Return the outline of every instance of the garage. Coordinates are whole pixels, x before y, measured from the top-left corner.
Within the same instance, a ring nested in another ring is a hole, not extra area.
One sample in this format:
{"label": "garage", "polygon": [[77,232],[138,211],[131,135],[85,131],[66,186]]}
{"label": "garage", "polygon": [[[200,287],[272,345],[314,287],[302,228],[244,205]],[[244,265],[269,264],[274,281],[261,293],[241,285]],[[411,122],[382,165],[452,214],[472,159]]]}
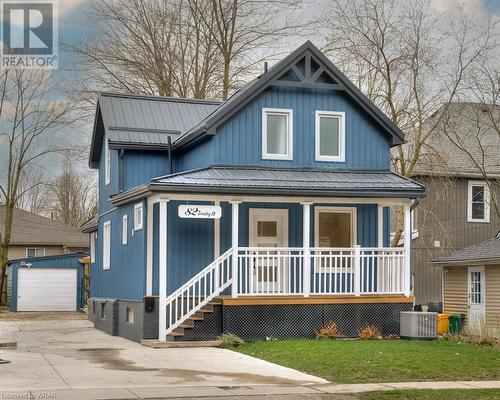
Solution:
{"label": "garage", "polygon": [[11,311],[76,311],[82,308],[83,278],[83,265],[79,262],[85,254],[79,253],[58,256],[42,257],[11,261],[9,266],[12,280],[10,285]]}

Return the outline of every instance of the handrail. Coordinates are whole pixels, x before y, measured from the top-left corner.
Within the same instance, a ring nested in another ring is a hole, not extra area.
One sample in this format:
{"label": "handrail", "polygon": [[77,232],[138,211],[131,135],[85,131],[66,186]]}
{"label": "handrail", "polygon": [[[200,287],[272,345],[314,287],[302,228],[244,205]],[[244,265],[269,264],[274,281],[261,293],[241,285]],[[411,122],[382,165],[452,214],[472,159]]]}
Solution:
{"label": "handrail", "polygon": [[230,272],[230,260],[233,253],[232,249],[229,249],[188,281],[167,297],[166,306],[168,314],[168,325],[166,330],[166,334],[170,333],[224,290],[231,285],[232,279]]}

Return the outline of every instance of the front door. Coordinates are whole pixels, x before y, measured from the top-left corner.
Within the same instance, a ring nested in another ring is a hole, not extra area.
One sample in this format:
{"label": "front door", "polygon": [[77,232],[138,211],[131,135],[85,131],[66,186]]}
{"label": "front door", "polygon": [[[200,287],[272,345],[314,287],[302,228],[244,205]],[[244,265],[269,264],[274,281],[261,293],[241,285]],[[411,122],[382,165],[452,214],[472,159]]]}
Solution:
{"label": "front door", "polygon": [[469,329],[473,331],[480,329],[484,322],[485,314],[485,271],[484,267],[468,267],[468,303],[469,311],[468,315],[469,325]]}
{"label": "front door", "polygon": [[252,263],[252,290],[257,293],[265,293],[267,294],[278,293],[286,291],[285,285],[288,265],[286,258],[282,257],[278,257],[277,252],[272,250],[273,248],[288,247],[288,210],[284,209],[257,209],[251,208],[249,211],[249,247],[260,248],[263,250],[256,249],[254,255]]}

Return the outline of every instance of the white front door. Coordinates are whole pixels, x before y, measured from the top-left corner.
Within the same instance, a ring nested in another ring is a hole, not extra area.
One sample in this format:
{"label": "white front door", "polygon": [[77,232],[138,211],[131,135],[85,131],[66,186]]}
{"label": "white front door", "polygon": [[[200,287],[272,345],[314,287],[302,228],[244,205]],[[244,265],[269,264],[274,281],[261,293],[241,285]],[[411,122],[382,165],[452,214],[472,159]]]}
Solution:
{"label": "white front door", "polygon": [[277,252],[272,250],[272,248],[281,247],[288,247],[288,210],[284,209],[259,209],[251,208],[249,211],[249,247],[255,247],[262,248],[262,250],[256,250],[252,263],[252,291],[259,293],[278,293],[286,291],[285,284],[286,280],[288,260],[284,257],[277,256]]}
{"label": "white front door", "polygon": [[473,331],[481,328],[482,324],[484,323],[485,313],[485,271],[484,267],[468,267],[468,304],[469,310],[468,317],[469,329]]}

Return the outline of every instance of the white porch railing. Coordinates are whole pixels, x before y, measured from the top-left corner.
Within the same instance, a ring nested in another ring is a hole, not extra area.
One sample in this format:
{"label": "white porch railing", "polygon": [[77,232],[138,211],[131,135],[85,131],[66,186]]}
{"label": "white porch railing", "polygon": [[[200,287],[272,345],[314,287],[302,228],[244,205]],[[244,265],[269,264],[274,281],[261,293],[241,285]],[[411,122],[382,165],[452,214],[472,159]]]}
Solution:
{"label": "white porch railing", "polygon": [[[310,265],[309,294],[314,295],[323,295],[400,294],[405,292],[404,279],[405,275],[404,262],[405,252],[403,248],[365,248],[356,247],[352,248],[309,248]],[[238,272],[237,281],[237,294],[242,296],[261,295],[304,295],[304,277],[306,273],[304,268],[305,250],[301,248],[281,248],[245,247],[238,248],[237,255]]]}
{"label": "white porch railing", "polygon": [[231,285],[231,270],[232,248],[212,262],[212,263],[167,297],[166,310],[168,316],[166,334],[170,333],[214,298],[220,294],[225,289]]}

